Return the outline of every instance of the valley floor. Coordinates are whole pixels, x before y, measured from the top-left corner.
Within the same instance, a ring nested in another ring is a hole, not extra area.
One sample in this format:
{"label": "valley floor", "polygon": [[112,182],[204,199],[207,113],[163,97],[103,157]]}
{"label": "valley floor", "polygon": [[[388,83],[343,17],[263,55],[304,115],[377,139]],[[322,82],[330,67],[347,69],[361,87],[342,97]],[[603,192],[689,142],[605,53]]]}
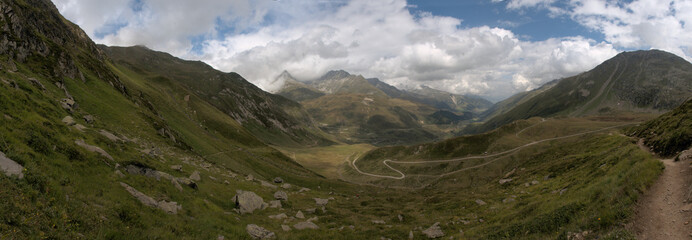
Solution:
{"label": "valley floor", "polygon": [[675,240],[692,239],[692,202],[689,201],[692,178],[692,171],[690,160],[684,161],[673,161],[673,159],[661,159],[665,166],[665,170],[659,178],[642,197],[637,205],[635,212],[635,219],[631,227],[631,231],[636,235],[638,239],[663,240]]}

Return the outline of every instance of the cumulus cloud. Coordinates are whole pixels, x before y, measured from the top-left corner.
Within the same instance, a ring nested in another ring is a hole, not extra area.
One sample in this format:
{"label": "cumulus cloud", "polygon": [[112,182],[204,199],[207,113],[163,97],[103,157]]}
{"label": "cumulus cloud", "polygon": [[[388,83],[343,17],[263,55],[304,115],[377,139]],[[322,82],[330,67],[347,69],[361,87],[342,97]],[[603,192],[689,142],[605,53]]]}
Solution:
{"label": "cumulus cloud", "polygon": [[[616,48],[635,48],[647,46],[665,49],[689,57],[689,26],[682,23],[691,21],[692,4],[685,1],[671,1],[667,4],[652,4],[657,1],[639,0],[629,4],[614,4],[610,1],[596,0],[572,0],[558,4],[556,0],[490,0],[498,4],[504,4],[511,11],[533,8],[546,8],[553,14],[565,14],[588,28],[605,33],[606,42],[599,42],[575,35],[538,41],[523,40],[507,29],[484,26],[462,27],[462,19],[437,16],[411,8],[405,0],[328,0],[319,1],[297,0],[210,0],[198,1],[176,0],[126,0],[104,1],[108,8],[93,4],[92,0],[53,0],[65,16],[79,24],[98,42],[113,45],[129,45],[142,44],[154,49],[170,52],[176,56],[202,60],[221,70],[238,72],[250,81],[271,92],[281,86],[273,79],[285,69],[299,79],[314,79],[332,69],[342,69],[369,77],[375,77],[399,87],[413,88],[421,84],[457,93],[472,93],[498,100],[520,91],[529,90],[553,79],[569,76],[589,69],[618,53]],[[653,31],[663,26],[665,30]]]}

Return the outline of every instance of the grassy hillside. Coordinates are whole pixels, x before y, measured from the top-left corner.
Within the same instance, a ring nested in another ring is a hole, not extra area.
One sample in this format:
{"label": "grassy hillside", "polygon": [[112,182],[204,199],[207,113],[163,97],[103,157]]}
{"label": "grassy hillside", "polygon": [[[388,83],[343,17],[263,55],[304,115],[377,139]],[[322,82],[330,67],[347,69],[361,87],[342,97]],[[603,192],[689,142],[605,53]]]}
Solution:
{"label": "grassy hillside", "polygon": [[464,133],[476,133],[488,131],[513,121],[537,116],[541,117],[560,116],[579,116],[625,112],[638,112],[661,113],[674,108],[692,95],[692,64],[681,58],[666,52],[655,50],[646,51],[624,52],[601,64],[592,70],[575,76],[559,80],[554,86],[531,97],[526,100],[518,101],[511,109],[486,120],[482,125],[468,128]]}
{"label": "grassy hillside", "polygon": [[166,53],[156,52],[143,47],[131,47],[127,48],[102,46],[103,51],[116,62],[119,66],[130,69],[135,73],[153,80],[178,82],[190,89],[192,93],[203,99],[230,116],[253,134],[269,144],[278,145],[296,146],[303,145],[314,146],[327,145],[332,143],[313,123],[311,119],[299,104],[280,96],[267,93],[248,82],[236,73],[222,73],[201,62],[186,61],[174,57]]}
{"label": "grassy hillside", "polygon": [[688,100],[680,106],[667,113],[664,114],[657,118],[629,130],[630,135],[645,139],[644,143],[653,151],[665,157],[673,156],[684,150],[689,149],[692,145],[692,100]]}

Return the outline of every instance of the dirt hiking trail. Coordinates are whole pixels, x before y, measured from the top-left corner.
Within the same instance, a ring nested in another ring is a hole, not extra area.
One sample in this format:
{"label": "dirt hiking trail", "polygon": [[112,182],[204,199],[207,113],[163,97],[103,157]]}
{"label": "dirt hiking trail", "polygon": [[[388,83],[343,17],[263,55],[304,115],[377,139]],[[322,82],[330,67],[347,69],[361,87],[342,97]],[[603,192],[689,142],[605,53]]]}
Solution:
{"label": "dirt hiking trail", "polygon": [[[692,170],[689,160],[676,162],[671,159],[661,159],[665,166],[665,170],[662,174],[655,182],[640,198],[636,206],[634,220],[631,226],[631,231],[635,234],[637,239],[646,240],[692,240],[692,199],[688,199],[691,188],[690,184],[692,181]],[[648,151],[649,150],[640,141],[639,146]]]}

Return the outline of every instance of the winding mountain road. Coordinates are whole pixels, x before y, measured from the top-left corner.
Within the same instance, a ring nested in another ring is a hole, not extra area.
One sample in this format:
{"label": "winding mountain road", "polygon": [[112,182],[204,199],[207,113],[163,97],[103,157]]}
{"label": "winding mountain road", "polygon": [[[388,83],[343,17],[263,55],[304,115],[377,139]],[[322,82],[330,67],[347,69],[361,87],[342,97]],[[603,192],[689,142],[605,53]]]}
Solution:
{"label": "winding mountain road", "polygon": [[[385,166],[399,174],[399,176],[382,175],[364,172],[359,169],[356,163],[360,156],[356,157],[351,164],[354,169],[359,173],[367,176],[392,179],[397,180],[402,180],[406,178],[406,174],[388,164],[388,163],[407,164],[418,164],[441,163],[455,162],[472,159],[481,159],[499,156],[515,152],[527,147],[545,142],[569,138],[589,134],[630,125],[636,124],[638,123],[626,123],[628,124],[623,124],[574,134],[535,141],[515,148],[501,152],[488,155],[471,156],[467,157],[439,160],[415,161],[399,161],[386,159],[382,161]],[[455,171],[436,175],[422,175],[418,174],[414,176],[441,177],[459,172],[482,167],[492,163],[501,159],[501,158],[500,158],[477,165],[460,169]],[[524,129],[530,128],[543,122],[540,122]]]}

